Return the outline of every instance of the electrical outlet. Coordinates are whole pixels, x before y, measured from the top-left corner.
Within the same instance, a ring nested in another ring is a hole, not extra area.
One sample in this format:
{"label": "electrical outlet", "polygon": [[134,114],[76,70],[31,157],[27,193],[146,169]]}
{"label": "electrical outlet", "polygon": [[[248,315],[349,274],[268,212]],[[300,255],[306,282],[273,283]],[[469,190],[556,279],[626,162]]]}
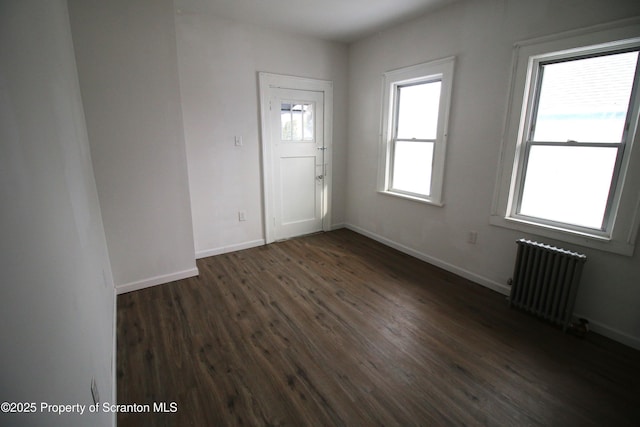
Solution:
{"label": "electrical outlet", "polygon": [[95,379],[95,377],[93,377],[91,381],[91,392],[93,401],[96,406],[100,403],[100,398],[98,390],[97,383]]}
{"label": "electrical outlet", "polygon": [[242,221],[246,221],[246,212],[244,210],[240,210],[239,212],[238,210],[238,220],[242,222]]}
{"label": "electrical outlet", "polygon": [[239,147],[243,145],[243,140],[242,136],[235,136],[234,141],[234,145]]}
{"label": "electrical outlet", "polygon": [[471,231],[468,233],[468,237],[467,242],[470,244],[476,244],[478,235],[478,232],[476,231]]}

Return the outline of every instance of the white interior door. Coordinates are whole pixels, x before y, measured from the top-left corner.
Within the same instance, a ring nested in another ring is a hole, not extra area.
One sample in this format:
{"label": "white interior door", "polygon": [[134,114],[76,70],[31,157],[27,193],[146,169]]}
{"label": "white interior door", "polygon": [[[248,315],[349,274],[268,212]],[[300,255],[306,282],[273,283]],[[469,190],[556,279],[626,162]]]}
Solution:
{"label": "white interior door", "polygon": [[273,212],[273,241],[323,230],[323,198],[326,170],[324,158],[325,149],[324,134],[324,92],[279,88],[271,88],[269,102],[272,186],[271,192]]}
{"label": "white interior door", "polygon": [[331,230],[332,152],[333,85],[331,81],[259,72],[261,118],[264,220],[265,243],[320,231]]}

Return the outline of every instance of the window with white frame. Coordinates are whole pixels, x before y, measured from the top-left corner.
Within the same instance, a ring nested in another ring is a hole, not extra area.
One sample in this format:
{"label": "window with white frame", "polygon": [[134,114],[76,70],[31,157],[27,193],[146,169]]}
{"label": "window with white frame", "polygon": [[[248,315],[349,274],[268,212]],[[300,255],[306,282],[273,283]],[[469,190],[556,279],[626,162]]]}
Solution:
{"label": "window with white frame", "polygon": [[[517,46],[511,110],[503,148],[502,185],[493,216],[492,223],[619,253],[632,253],[637,231],[637,184],[626,182],[631,162],[635,162],[632,151],[638,125],[638,99],[640,39],[635,38],[583,45],[584,41],[599,39],[598,34]],[[513,161],[511,168],[505,165]]]}
{"label": "window with white frame", "polygon": [[383,115],[379,180],[378,187],[381,192],[438,205],[442,205],[442,189],[446,148],[447,125],[453,73],[454,57],[439,60],[384,73]]}

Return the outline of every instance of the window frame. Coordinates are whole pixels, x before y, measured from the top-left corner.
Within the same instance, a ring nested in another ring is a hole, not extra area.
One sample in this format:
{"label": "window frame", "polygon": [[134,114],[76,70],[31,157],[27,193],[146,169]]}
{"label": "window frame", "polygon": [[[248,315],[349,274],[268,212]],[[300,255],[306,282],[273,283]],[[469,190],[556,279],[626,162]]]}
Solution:
{"label": "window frame", "polygon": [[[443,207],[442,193],[448,131],[448,125],[455,57],[448,57],[437,60],[389,71],[383,74],[383,99],[380,141],[380,151],[378,173],[378,192],[389,195]],[[441,87],[436,135],[435,139],[409,139],[397,138],[397,127],[399,99],[397,95],[400,88],[419,84],[435,82],[441,81]],[[431,175],[431,186],[429,195],[418,194],[393,188],[393,170],[395,147],[398,140],[403,141],[432,142],[434,146]]]}
{"label": "window frame", "polygon": [[[616,205],[616,190],[621,171],[622,162],[629,135],[629,124],[633,121],[631,117],[632,108],[628,108],[621,141],[615,142],[540,141],[533,139],[535,120],[538,111],[543,79],[542,67],[546,65],[609,55],[631,51],[639,51],[640,43],[636,42],[631,49],[625,45],[621,49],[596,47],[582,49],[578,52],[556,52],[534,56],[529,59],[529,71],[531,75],[529,90],[530,94],[529,98],[523,106],[524,112],[523,135],[521,143],[523,152],[519,159],[514,190],[512,207],[510,215],[515,218],[544,224],[555,227],[561,227],[598,236],[608,237],[614,215],[612,211]],[[528,170],[530,153],[532,146],[572,147],[597,147],[616,148],[616,158],[602,223],[598,229],[531,216],[521,213],[521,209],[524,187]],[[636,75],[631,93],[629,106],[633,106],[635,93],[637,92],[637,78],[638,70],[636,61]]]}
{"label": "window frame", "polygon": [[[640,39],[636,25],[626,25],[584,30],[519,43],[514,46],[513,63],[509,99],[493,206],[490,220],[492,224],[615,253],[632,255],[637,237],[640,205],[640,184],[629,176],[635,174],[628,165],[632,164],[640,166],[640,156],[636,147],[638,136],[638,115],[640,100],[640,69],[636,69],[623,138],[620,143],[605,143],[609,147],[617,147],[618,151],[603,224],[601,229],[578,226],[524,215],[519,212],[530,148],[537,143],[531,140],[531,127],[540,94],[540,81],[538,74],[541,64],[591,57],[639,49]],[[564,143],[565,146],[598,146],[598,143]]]}

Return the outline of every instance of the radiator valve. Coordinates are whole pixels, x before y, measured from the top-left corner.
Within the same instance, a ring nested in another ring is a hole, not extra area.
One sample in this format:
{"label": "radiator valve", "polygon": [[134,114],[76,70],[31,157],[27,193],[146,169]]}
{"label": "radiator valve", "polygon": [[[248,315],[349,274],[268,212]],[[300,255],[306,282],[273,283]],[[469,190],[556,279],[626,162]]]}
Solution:
{"label": "radiator valve", "polygon": [[589,322],[588,320],[583,318],[579,318],[577,322],[575,322],[571,323],[570,328],[569,328],[571,332],[580,337],[584,337],[589,331],[590,330],[589,326]]}

